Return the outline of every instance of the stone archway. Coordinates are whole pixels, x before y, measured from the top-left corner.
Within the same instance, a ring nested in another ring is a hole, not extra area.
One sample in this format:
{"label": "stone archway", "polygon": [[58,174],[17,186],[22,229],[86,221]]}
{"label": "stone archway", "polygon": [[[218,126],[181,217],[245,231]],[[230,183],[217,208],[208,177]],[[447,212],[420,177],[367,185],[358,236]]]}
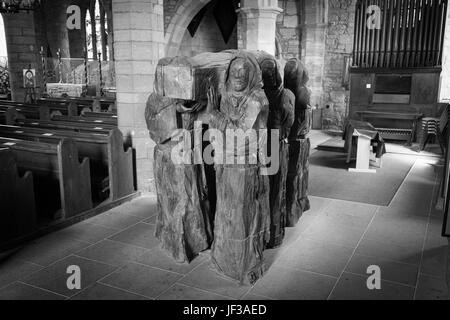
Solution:
{"label": "stone archway", "polygon": [[173,56],[177,54],[179,50],[181,43],[188,26],[197,13],[212,0],[183,0],[185,1],[180,1],[174,14],[169,24],[167,29],[165,38],[166,46],[166,51],[165,49],[166,56]]}

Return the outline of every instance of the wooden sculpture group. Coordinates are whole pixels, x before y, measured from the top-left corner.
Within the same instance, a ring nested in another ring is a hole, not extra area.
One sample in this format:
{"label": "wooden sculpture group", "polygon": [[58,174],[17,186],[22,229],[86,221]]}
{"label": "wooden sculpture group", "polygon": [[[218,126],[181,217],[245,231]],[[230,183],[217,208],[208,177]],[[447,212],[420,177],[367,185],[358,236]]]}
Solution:
{"label": "wooden sculpture group", "polygon": [[[154,169],[159,211],[156,226],[156,236],[160,241],[162,248],[180,263],[192,261],[200,252],[211,249],[211,265],[216,271],[242,283],[255,283],[264,273],[264,249],[281,246],[286,228],[295,226],[304,211],[310,210],[307,196],[310,120],[308,78],[306,67],[297,59],[288,60],[284,72],[284,86],[279,64],[273,56],[263,52],[256,52],[231,50],[218,53],[205,53],[191,58],[181,57],[160,59],[155,78],[155,89],[148,100],[145,115],[151,138],[156,142],[154,157]],[[263,159],[278,163],[275,171],[265,170],[270,165]],[[208,152],[214,162],[204,161]]]}

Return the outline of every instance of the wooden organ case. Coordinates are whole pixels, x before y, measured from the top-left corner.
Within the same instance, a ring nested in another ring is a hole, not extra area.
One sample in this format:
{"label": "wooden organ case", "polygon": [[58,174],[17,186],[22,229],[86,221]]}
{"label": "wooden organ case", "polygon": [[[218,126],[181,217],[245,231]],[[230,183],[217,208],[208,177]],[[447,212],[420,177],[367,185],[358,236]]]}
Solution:
{"label": "wooden organ case", "polygon": [[[411,124],[406,119],[419,119],[423,116],[428,117],[438,117],[439,105],[438,101],[444,37],[448,0],[358,0],[356,6],[354,45],[352,66],[350,70],[350,94],[349,117],[355,119],[362,119],[361,115],[379,115],[367,120],[378,128],[389,128],[393,130],[382,130],[382,134],[387,138],[393,138],[390,134],[394,133],[394,139],[398,139],[399,134],[404,128],[410,131],[409,141],[416,136],[416,132],[411,133]],[[417,132],[420,128],[416,122],[412,129]],[[394,117],[388,115],[394,113]]]}

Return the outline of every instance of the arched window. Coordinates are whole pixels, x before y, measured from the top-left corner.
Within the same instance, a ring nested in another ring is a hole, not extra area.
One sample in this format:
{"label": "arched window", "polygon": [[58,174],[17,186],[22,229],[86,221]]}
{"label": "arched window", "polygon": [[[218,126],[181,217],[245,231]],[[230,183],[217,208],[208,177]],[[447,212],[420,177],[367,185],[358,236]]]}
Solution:
{"label": "arched window", "polygon": [[89,8],[86,13],[86,45],[88,54],[88,58],[96,60],[98,59],[98,54],[100,53],[103,61],[110,60],[111,51],[110,48],[110,43],[108,40],[108,36],[110,32],[108,21],[108,16],[106,8],[105,9],[103,5],[103,1],[95,0],[91,0],[91,4]]}

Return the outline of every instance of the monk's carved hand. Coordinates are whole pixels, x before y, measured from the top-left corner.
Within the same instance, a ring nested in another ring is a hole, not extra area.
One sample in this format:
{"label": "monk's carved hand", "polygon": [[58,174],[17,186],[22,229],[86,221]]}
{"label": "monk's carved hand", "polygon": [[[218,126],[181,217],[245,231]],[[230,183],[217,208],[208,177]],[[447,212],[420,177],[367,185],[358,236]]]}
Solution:
{"label": "monk's carved hand", "polygon": [[210,87],[208,91],[207,98],[208,96],[207,111],[209,113],[219,109],[219,98],[217,93],[214,87]]}

